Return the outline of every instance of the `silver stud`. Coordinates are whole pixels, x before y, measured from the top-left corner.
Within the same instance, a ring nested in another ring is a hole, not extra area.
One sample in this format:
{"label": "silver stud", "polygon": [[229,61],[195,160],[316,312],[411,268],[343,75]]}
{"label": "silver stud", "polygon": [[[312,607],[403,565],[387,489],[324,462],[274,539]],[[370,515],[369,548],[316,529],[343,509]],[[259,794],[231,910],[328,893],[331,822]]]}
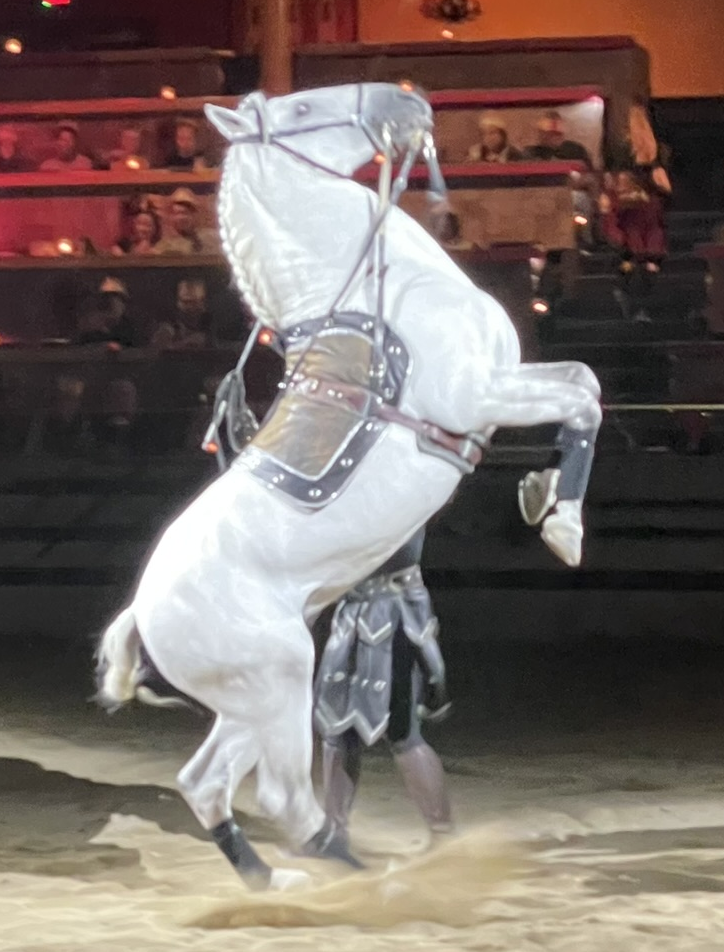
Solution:
{"label": "silver stud", "polygon": [[350,683],[354,684],[359,680],[358,675],[354,674],[350,679]]}
{"label": "silver stud", "polygon": [[319,498],[322,494],[322,489],[315,488],[308,491],[308,496],[312,498]]}
{"label": "silver stud", "polygon": [[374,428],[374,424],[372,422],[368,422],[365,426],[365,430],[369,432],[370,431]]}
{"label": "silver stud", "polygon": [[373,322],[370,321],[366,321],[362,323],[361,327],[363,331],[368,331],[372,329],[374,325],[373,326]]}
{"label": "silver stud", "polygon": [[333,397],[337,395],[335,390],[329,389],[327,391],[327,395],[331,397]]}
{"label": "silver stud", "polygon": [[366,678],[361,681],[361,687],[364,688],[368,685],[369,681],[370,680]]}
{"label": "silver stud", "polygon": [[374,691],[379,693],[383,691],[387,683],[383,680],[376,680],[373,686]]}
{"label": "silver stud", "polygon": [[353,458],[349,457],[344,457],[340,462],[341,467],[346,468],[344,469],[351,467],[353,463]]}
{"label": "silver stud", "polygon": [[332,677],[332,681],[338,683],[345,680],[345,674],[342,672],[335,672]]}
{"label": "silver stud", "polygon": [[385,399],[392,399],[394,395],[394,391],[393,389],[388,387],[389,388],[385,388],[383,392]]}

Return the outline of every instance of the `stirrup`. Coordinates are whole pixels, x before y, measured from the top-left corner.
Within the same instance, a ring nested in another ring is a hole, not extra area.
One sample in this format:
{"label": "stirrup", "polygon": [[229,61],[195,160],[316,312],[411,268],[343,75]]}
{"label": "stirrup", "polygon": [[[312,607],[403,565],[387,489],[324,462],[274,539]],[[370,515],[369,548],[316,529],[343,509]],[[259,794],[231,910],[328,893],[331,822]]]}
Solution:
{"label": "stirrup", "polygon": [[530,526],[535,526],[541,523],[557,502],[557,488],[560,478],[561,470],[548,468],[542,472],[531,471],[518,483],[518,503],[523,520]]}

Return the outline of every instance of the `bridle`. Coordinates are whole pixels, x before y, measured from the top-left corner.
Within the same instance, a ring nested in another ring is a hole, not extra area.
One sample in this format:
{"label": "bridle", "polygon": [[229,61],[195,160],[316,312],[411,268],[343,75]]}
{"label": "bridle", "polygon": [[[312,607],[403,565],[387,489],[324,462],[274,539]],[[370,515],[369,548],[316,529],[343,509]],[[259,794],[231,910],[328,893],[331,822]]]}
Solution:
{"label": "bridle", "polygon": [[[229,135],[230,144],[258,143],[275,146],[307,164],[342,178],[348,177],[312,159],[293,147],[294,137],[328,129],[350,127],[360,129],[373,147],[379,168],[378,183],[378,209],[349,275],[328,311],[325,326],[333,326],[335,313],[341,309],[360,270],[374,245],[374,272],[377,288],[377,302],[375,307],[370,378],[379,382],[384,379],[387,366],[385,351],[384,286],[387,267],[385,237],[385,225],[390,212],[407,188],[412,167],[421,155],[427,164],[430,186],[428,194],[432,203],[444,202],[447,192],[432,134],[422,123],[411,131],[403,150],[397,176],[393,175],[394,161],[400,150],[395,145],[396,123],[384,120],[378,129],[364,117],[364,84],[357,84],[357,109],[343,118],[332,118],[301,127],[272,129],[266,96],[259,91],[245,97],[244,104],[252,107],[257,117],[259,131]],[[225,377],[217,391],[213,417],[202,444],[203,450],[215,453],[221,470],[226,470],[226,461],[219,434],[224,421],[232,450],[237,454],[242,449],[235,436],[239,409],[245,402],[244,367],[264,322],[257,318],[236,367]],[[292,366],[288,368],[280,387],[283,391],[296,374],[317,335],[311,335]],[[389,420],[409,425],[410,419],[395,410]],[[301,116],[310,108],[300,101],[298,109]]]}

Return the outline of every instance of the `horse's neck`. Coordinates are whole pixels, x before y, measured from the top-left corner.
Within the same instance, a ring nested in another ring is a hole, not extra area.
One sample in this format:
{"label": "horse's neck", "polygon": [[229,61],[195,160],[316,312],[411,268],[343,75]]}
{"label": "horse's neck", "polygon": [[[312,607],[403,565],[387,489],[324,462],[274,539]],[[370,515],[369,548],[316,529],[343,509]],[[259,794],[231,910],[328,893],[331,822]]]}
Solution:
{"label": "horse's neck", "polygon": [[[327,313],[348,280],[368,236],[377,208],[377,197],[363,186],[313,167],[277,148],[257,146],[231,150],[225,167],[220,197],[220,217],[222,236],[238,285],[257,317],[279,330]],[[344,306],[374,308],[375,282],[363,265]]]}

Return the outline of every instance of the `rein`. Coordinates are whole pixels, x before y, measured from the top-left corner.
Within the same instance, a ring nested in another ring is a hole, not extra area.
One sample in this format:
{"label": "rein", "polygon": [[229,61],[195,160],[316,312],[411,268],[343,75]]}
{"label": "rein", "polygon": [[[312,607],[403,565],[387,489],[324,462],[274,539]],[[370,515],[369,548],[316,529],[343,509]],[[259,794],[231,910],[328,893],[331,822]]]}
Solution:
{"label": "rein", "polygon": [[[410,136],[397,177],[392,177],[394,145],[390,123],[384,122],[379,136],[363,115],[362,101],[363,89],[359,84],[357,111],[344,120],[331,120],[301,129],[270,131],[267,104],[262,94],[253,94],[247,98],[258,116],[259,132],[231,137],[230,141],[235,144],[259,142],[274,145],[311,166],[341,177],[347,178],[299,153],[281,140],[312,132],[348,126],[361,128],[381,159],[378,189],[379,208],[347,279],[328,311],[325,326],[334,326],[334,315],[340,309],[374,244],[374,271],[377,284],[377,302],[374,317],[370,377],[381,381],[385,376],[387,365],[384,349],[385,326],[384,315],[384,285],[387,268],[385,234],[386,218],[407,188],[411,169],[421,152],[424,157],[430,177],[430,196],[434,202],[445,201],[446,185],[440,168],[432,133],[419,128]],[[294,390],[312,398],[335,402],[345,400],[350,408],[364,416],[372,416],[389,423],[396,423],[414,431],[433,448],[437,447],[443,457],[469,473],[482,459],[481,443],[473,438],[450,433],[435,424],[406,415],[369,389],[301,374],[299,370],[319,331],[302,348],[293,367],[288,369],[278,388]],[[228,465],[219,435],[224,420],[231,449],[238,454],[243,447],[238,445],[235,434],[242,407],[253,420],[253,429],[258,429],[258,423],[245,405],[244,367],[263,324],[257,319],[235,369],[226,376],[217,391],[213,416],[201,448],[216,455],[220,470],[224,472]]]}

